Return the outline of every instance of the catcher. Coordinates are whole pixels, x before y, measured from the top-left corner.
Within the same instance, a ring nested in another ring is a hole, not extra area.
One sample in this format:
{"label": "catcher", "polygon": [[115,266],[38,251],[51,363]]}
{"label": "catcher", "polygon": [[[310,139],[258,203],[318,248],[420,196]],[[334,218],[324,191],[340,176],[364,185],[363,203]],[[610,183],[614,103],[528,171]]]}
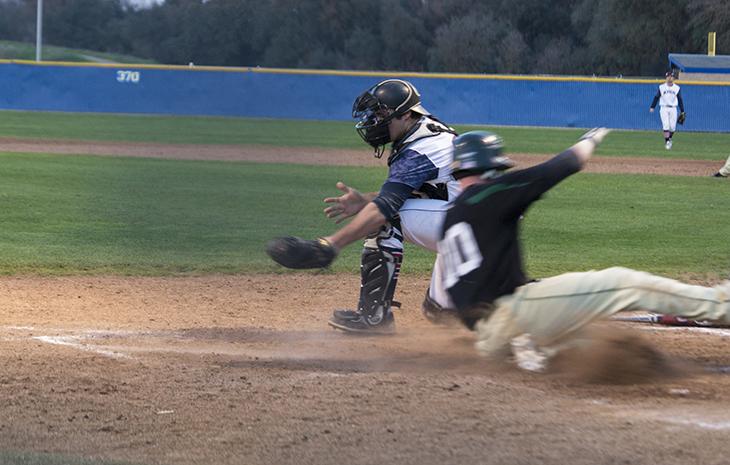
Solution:
{"label": "catcher", "polygon": [[520,216],[546,192],[567,177],[580,171],[609,130],[601,128],[588,132],[579,142],[547,162],[522,170],[505,173],[513,164],[502,152],[501,138],[489,132],[468,132],[455,139],[453,174],[460,182],[463,191],[446,215],[438,248],[443,260],[445,285],[463,322],[478,333],[478,351],[490,356],[505,355],[511,346],[521,368],[542,371],[548,358],[579,329],[600,318],[605,318],[622,311],[643,310],[695,319],[730,323],[730,280],[713,288],[692,285],[638,271],[617,267],[596,271],[564,274],[529,283],[523,268],[518,232]]}
{"label": "catcher", "polygon": [[[355,128],[364,141],[373,147],[377,158],[381,157],[387,144],[392,143],[388,159],[389,174],[378,193],[363,194],[339,181],[336,186],[344,195],[325,199],[330,205],[324,213],[338,223],[354,215],[351,222],[333,234],[316,240],[305,240],[295,237],[286,237],[273,240],[267,245],[267,252],[274,261],[289,268],[317,268],[329,266],[340,250],[355,241],[366,238],[361,255],[361,281],[359,301],[356,310],[335,310],[328,324],[343,331],[375,334],[392,333],[395,329],[392,307],[400,305],[393,300],[403,255],[403,241],[407,240],[435,252],[447,203],[458,195],[459,188],[451,173],[454,130],[436,119],[422,106],[419,93],[410,82],[388,78],[359,95],[353,104],[353,117],[356,121]],[[437,322],[447,318],[451,304],[442,284],[442,280],[435,271],[421,309],[428,319]]]}

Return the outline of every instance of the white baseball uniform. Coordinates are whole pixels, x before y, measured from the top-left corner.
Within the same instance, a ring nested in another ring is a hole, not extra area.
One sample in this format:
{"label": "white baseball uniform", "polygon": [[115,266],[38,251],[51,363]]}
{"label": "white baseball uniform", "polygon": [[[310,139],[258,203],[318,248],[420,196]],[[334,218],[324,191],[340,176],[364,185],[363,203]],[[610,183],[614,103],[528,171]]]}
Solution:
{"label": "white baseball uniform", "polygon": [[[402,248],[402,239],[427,249],[436,252],[442,223],[450,201],[457,197],[461,191],[459,184],[451,174],[454,133],[430,130],[428,123],[439,124],[427,117],[422,117],[417,131],[407,137],[402,144],[399,158],[391,162],[391,169],[387,181],[416,186],[410,179],[418,179],[425,172],[432,173],[424,184],[431,185],[434,189],[440,184],[446,187],[447,200],[425,199],[407,199],[398,211],[400,222],[400,231],[396,225],[389,238],[379,238],[380,245],[397,250]],[[443,286],[443,282],[440,276],[439,255],[437,254],[429,292],[430,297],[444,308],[452,308],[451,301]]]}
{"label": "white baseball uniform", "polygon": [[684,112],[682,99],[680,93],[680,86],[674,83],[670,84],[664,83],[659,86],[658,92],[653,101],[651,108],[655,108],[657,100],[660,106],[660,116],[662,123],[663,131],[676,132],[677,111],[677,107]]}

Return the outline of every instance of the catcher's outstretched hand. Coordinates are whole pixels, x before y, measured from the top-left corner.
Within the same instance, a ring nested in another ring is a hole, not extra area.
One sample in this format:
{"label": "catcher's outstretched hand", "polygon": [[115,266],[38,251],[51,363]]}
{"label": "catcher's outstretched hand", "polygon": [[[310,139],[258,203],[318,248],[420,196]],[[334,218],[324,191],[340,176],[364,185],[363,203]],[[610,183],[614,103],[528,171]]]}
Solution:
{"label": "catcher's outstretched hand", "polygon": [[324,212],[328,218],[335,219],[335,223],[338,224],[344,220],[358,213],[369,201],[358,191],[346,185],[342,182],[337,182],[336,187],[345,194],[338,197],[329,197],[324,199],[325,203],[334,204],[324,209]]}
{"label": "catcher's outstretched hand", "polygon": [[274,239],[267,244],[266,248],[266,252],[273,260],[281,265],[289,268],[298,269],[323,268],[331,264],[336,257],[338,251],[326,240],[321,238],[316,240],[306,240],[296,237],[288,236]]}

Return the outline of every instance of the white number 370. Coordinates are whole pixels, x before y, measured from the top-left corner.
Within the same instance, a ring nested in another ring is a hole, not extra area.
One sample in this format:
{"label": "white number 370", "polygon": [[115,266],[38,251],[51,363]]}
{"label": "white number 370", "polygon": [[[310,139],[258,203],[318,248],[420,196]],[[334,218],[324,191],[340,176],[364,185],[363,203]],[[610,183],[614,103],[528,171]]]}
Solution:
{"label": "white number 370", "polygon": [[116,80],[121,83],[135,83],[133,84],[139,83],[140,79],[140,72],[136,71],[122,70],[118,70],[116,74]]}

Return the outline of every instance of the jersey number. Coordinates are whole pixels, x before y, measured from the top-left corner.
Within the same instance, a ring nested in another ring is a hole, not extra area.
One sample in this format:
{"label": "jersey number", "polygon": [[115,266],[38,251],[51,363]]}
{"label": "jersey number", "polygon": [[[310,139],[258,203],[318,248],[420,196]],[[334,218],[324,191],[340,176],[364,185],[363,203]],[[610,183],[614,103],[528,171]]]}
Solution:
{"label": "jersey number", "polygon": [[446,289],[450,288],[458,282],[460,278],[472,271],[480,266],[483,260],[471,226],[465,222],[461,222],[450,227],[446,232],[444,237],[439,245],[440,252],[442,252],[445,265],[445,278]]}

